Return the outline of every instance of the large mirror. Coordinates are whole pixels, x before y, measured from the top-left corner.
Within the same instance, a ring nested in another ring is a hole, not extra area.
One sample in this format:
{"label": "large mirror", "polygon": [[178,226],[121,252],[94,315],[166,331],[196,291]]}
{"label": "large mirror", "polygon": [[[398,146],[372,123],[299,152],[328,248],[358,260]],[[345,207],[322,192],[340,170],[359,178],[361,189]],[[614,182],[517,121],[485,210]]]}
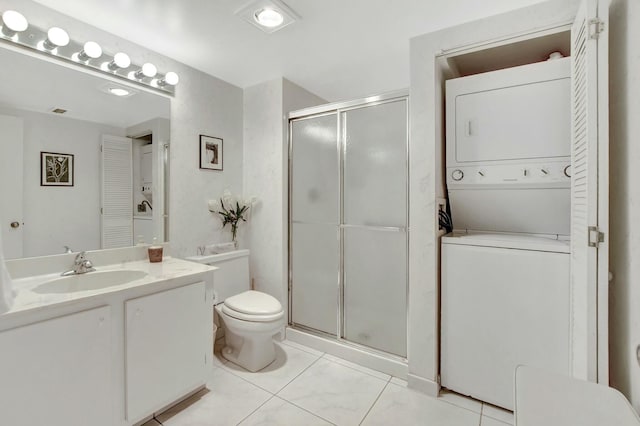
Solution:
{"label": "large mirror", "polygon": [[64,253],[69,248],[74,251],[119,247],[143,242],[149,243],[155,237],[162,242],[168,234],[167,191],[170,101],[166,96],[127,86],[91,73],[84,72],[74,65],[49,60],[33,54],[0,46],[0,221],[4,254],[7,259]]}

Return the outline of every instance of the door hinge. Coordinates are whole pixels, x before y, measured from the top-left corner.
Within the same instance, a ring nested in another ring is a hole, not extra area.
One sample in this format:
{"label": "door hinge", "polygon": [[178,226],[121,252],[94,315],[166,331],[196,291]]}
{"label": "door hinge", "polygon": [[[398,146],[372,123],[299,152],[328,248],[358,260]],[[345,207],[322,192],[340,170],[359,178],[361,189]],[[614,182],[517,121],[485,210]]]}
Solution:
{"label": "door hinge", "polygon": [[589,20],[589,38],[592,39],[598,39],[600,34],[604,31],[604,27],[605,25],[603,21],[598,18],[594,18]]}
{"label": "door hinge", "polygon": [[599,243],[605,242],[604,241],[604,233],[600,232],[597,226],[591,226],[589,227],[588,228],[588,246],[591,247],[599,247]]}

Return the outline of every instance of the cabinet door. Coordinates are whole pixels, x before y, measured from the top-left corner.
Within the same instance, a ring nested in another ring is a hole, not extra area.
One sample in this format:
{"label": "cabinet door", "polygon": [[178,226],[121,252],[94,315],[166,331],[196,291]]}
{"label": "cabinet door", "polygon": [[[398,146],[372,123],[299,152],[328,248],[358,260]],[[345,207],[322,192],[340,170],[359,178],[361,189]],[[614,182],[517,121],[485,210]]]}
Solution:
{"label": "cabinet door", "polygon": [[209,339],[206,333],[211,333],[211,306],[207,306],[205,295],[205,282],[198,283],[130,300],[125,303],[126,328],[125,345],[126,363],[127,421],[132,422],[137,421],[183,396],[205,383],[205,365]]}
{"label": "cabinet door", "polygon": [[102,307],[21,327],[0,333],[0,424],[16,426],[47,425],[83,426],[90,425],[112,425],[112,383],[110,307]]}
{"label": "cabinet door", "polygon": [[455,108],[456,120],[455,125],[456,143],[455,160],[462,162],[531,159],[553,157],[565,157],[569,156],[570,122],[570,77],[559,79],[552,79],[544,81],[535,81],[511,87],[496,87],[457,96],[455,100]]}
{"label": "cabinet door", "polygon": [[152,154],[151,145],[147,145],[142,149],[141,164],[141,179],[143,184],[151,184],[153,180],[152,177]]}

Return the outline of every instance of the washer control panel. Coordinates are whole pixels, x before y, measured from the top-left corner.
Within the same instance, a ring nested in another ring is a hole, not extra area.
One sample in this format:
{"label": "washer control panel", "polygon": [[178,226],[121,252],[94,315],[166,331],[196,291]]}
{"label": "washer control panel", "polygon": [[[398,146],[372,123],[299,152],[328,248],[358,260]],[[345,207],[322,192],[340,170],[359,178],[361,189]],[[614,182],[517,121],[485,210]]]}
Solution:
{"label": "washer control panel", "polygon": [[571,165],[565,161],[561,162],[537,163],[532,163],[501,165],[489,165],[475,166],[453,167],[447,168],[447,185],[501,185],[508,186],[511,184],[543,185],[549,183],[570,185],[571,175]]}

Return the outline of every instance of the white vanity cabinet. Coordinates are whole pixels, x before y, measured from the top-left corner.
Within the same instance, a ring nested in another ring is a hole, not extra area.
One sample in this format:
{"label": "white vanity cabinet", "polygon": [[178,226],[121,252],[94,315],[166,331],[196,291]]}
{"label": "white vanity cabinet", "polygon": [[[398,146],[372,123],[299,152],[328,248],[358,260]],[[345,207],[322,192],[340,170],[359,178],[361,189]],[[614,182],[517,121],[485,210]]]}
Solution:
{"label": "white vanity cabinet", "polygon": [[126,383],[126,410],[128,423],[139,421],[204,384],[205,370],[209,339],[206,338],[211,317],[211,305],[207,303],[205,285],[204,281],[125,301],[125,353]]}
{"label": "white vanity cabinet", "polygon": [[22,426],[55,424],[69,426],[103,425],[108,426],[113,424],[111,315],[110,307],[104,306],[27,325],[0,332],[0,421],[3,425]]}

